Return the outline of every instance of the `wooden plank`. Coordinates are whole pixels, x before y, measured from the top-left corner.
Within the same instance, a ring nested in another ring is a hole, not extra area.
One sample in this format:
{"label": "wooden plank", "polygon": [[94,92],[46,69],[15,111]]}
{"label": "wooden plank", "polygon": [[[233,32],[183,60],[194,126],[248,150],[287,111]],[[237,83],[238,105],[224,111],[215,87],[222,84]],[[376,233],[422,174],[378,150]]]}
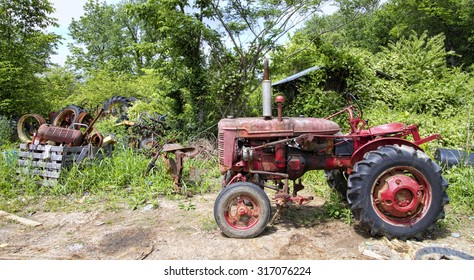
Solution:
{"label": "wooden plank", "polygon": [[49,162],[40,161],[22,160],[21,159],[17,161],[20,166],[29,167],[36,167],[50,169],[61,169],[62,165],[61,163]]}
{"label": "wooden plank", "polygon": [[43,151],[44,151],[48,148],[46,147],[49,146],[50,152],[61,153],[62,153],[65,147],[63,146],[55,146],[40,144],[37,145],[31,144],[30,143],[28,147],[27,148],[25,143],[21,143],[23,144],[20,144],[20,148],[24,150]]}
{"label": "wooden plank", "polygon": [[63,151],[64,154],[71,154],[78,153],[85,147],[83,146],[75,146],[73,147],[65,147],[65,149]]}
{"label": "wooden plank", "polygon": [[[44,159],[44,157],[43,153],[39,153],[23,152],[20,151],[18,154],[19,158],[26,159]],[[57,161],[62,161],[63,157],[62,155],[52,154],[48,159],[48,160]]]}
{"label": "wooden plank", "polygon": [[96,159],[102,159],[106,156],[110,156],[112,151],[112,147],[100,148],[91,145],[70,147],[68,146],[53,146],[42,144],[36,145],[21,143],[18,155],[18,166],[16,173],[20,174],[37,175],[43,179],[40,184],[44,186],[50,186],[58,184],[61,172],[64,168],[68,169],[74,164],[81,164],[83,159],[87,158]]}
{"label": "wooden plank", "polygon": [[35,227],[42,225],[43,224],[35,221],[34,221],[8,213],[4,211],[0,211],[0,217],[4,217],[7,219],[13,220],[25,225]]}
{"label": "wooden plank", "polygon": [[50,178],[59,179],[60,175],[60,171],[51,171],[35,169],[25,168],[19,168],[18,171],[23,174],[25,174],[38,175],[42,177],[46,177]]}

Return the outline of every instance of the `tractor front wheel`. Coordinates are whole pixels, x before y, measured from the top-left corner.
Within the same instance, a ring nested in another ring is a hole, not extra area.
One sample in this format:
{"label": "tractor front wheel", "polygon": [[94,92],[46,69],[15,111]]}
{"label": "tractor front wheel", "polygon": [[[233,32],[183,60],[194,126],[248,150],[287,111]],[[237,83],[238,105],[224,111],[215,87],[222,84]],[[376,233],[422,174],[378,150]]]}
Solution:
{"label": "tractor front wheel", "polygon": [[214,216],[217,224],[225,235],[234,238],[252,238],[262,233],[270,220],[271,210],[270,202],[268,197],[262,188],[252,183],[246,182],[236,182],[226,187],[219,193],[214,206]]}
{"label": "tractor front wheel", "polygon": [[448,184],[441,174],[441,168],[427,156],[424,152],[405,145],[390,145],[380,147],[376,150],[368,152],[361,161],[354,165],[353,173],[348,178],[348,190],[347,197],[352,212],[356,218],[360,220],[360,225],[367,229],[373,236],[380,235],[390,238],[397,238],[405,240],[414,237],[420,239],[425,231],[433,228],[437,220],[444,218],[444,207],[449,201],[446,191]]}

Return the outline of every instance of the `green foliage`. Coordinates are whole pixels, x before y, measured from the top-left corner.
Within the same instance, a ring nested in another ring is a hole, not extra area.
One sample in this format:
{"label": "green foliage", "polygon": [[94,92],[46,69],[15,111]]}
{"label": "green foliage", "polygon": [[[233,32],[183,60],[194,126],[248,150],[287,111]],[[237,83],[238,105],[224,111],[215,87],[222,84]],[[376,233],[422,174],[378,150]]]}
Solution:
{"label": "green foliage", "polygon": [[5,143],[9,143],[11,140],[12,133],[12,129],[10,121],[7,118],[0,115],[0,147]]}
{"label": "green foliage", "polygon": [[326,214],[326,216],[336,219],[340,219],[344,220],[345,223],[350,224],[351,224],[353,220],[351,211],[349,207],[342,201],[339,194],[334,191],[332,191],[329,198],[326,202],[324,206]]}
{"label": "green foliage", "polygon": [[318,66],[322,68],[298,80],[294,89],[284,91],[286,99],[285,103],[287,107],[286,114],[291,115],[302,115],[318,117],[325,117],[338,111],[345,105],[348,98],[346,93],[350,93],[356,96],[363,102],[368,102],[368,89],[373,75],[366,66],[367,56],[365,52],[357,50],[339,49],[320,40],[311,40],[304,34],[298,33],[290,43],[275,53],[274,60],[275,66],[273,70],[277,77],[289,76],[296,73],[292,69],[298,69],[298,72],[313,66]]}
{"label": "green foliage", "polygon": [[381,70],[394,78],[390,80],[375,80],[372,89],[372,99],[380,100],[387,104],[391,109],[406,110],[412,113],[427,114],[444,118],[449,118],[464,111],[472,98],[472,88],[469,83],[470,75],[456,68],[447,68],[445,61],[448,54],[444,49],[444,36],[438,35],[429,39],[425,33],[420,36],[413,34],[407,39],[402,39],[396,43],[391,43],[379,53],[373,61],[373,68]]}
{"label": "green foliage", "polygon": [[426,32],[429,37],[443,35],[447,38],[444,47],[448,51],[453,51],[461,56],[449,56],[446,61],[452,66],[469,65],[473,64],[472,45],[473,32],[472,30],[474,10],[472,0],[440,0],[436,1],[428,0],[392,0],[388,1],[366,0],[359,1],[349,0],[338,0],[340,10],[329,16],[315,16],[307,22],[306,31],[314,36],[321,36],[333,45],[363,48],[375,53],[379,51],[381,47],[386,47],[391,42],[410,37],[413,31],[419,34]]}
{"label": "green foliage", "polygon": [[[167,96],[170,86],[170,81],[162,76],[158,71],[145,71],[143,75],[137,76],[127,74],[119,72],[112,72],[104,70],[92,72],[89,78],[77,87],[76,92],[67,99],[63,101],[63,105],[76,104],[84,105],[89,111],[94,112],[97,108],[101,108],[106,100],[114,96],[133,97],[149,105],[137,104],[139,107],[143,108],[152,113],[157,112],[164,114],[169,114],[173,105],[173,100]],[[132,110],[135,114],[131,117],[138,117],[140,111]]]}
{"label": "green foliage", "polygon": [[215,107],[214,100],[209,98],[210,73],[206,64],[205,46],[213,47],[219,44],[219,35],[204,22],[210,18],[209,8],[210,2],[202,1],[174,1],[152,0],[142,4],[128,7],[128,11],[142,21],[148,26],[147,32],[154,40],[153,42],[157,47],[154,57],[159,57],[152,67],[161,71],[173,84],[167,96],[174,100],[172,115],[175,116],[176,125],[182,128],[185,133],[191,133],[206,128],[215,121],[211,109]]}
{"label": "green foliage", "polygon": [[179,207],[179,209],[187,211],[193,210],[197,209],[196,208],[195,204],[194,204],[190,202],[186,203],[183,202],[178,205]]}
{"label": "green foliage", "polygon": [[474,167],[470,166],[456,166],[444,170],[444,175],[448,181],[449,187],[447,191],[450,198],[450,204],[452,208],[453,213],[472,213],[474,206]]}
{"label": "green foliage", "polygon": [[49,57],[53,52],[60,37],[46,31],[48,27],[56,25],[55,19],[48,16],[54,11],[50,2],[46,0],[1,0],[0,9],[0,114],[8,116],[20,115],[31,111],[44,112],[46,109],[42,102],[44,87],[43,83],[39,75],[45,72],[48,64]]}
{"label": "green foliage", "polygon": [[[68,64],[74,67],[78,72],[107,69],[110,71],[116,71],[128,73],[140,73],[142,68],[152,65],[155,60],[153,59],[155,48],[149,35],[145,33],[145,27],[142,22],[127,13],[126,3],[122,3],[117,5],[112,5],[96,0],[88,0],[84,6],[84,15],[77,20],[73,19],[69,27],[71,37],[77,42],[68,46],[72,55],[68,57]],[[145,1],[140,0],[129,1],[128,5],[136,5]]]}
{"label": "green foliage", "polygon": [[408,84],[414,84],[429,77],[434,78],[440,78],[447,69],[446,64],[446,58],[450,53],[445,51],[444,46],[445,36],[441,34],[430,38],[425,32],[419,36],[414,32],[407,38],[402,38],[395,42],[390,42],[387,47],[382,47],[381,51],[377,54],[377,60],[376,68],[387,73],[396,79]]}
{"label": "green foliage", "polygon": [[387,17],[392,18],[392,25],[389,25],[389,33],[393,39],[398,39],[402,37],[408,37],[413,30],[420,34],[427,31],[429,36],[435,36],[443,33],[446,37],[445,49],[449,51],[454,51],[462,56],[457,59],[452,57],[447,60],[453,65],[460,65],[459,61],[467,65],[473,64],[473,57],[471,50],[473,32],[471,27],[474,23],[473,19],[474,11],[472,0],[445,0],[439,1],[423,0],[419,1],[401,0],[395,0],[389,2],[384,6],[383,13],[380,17]]}
{"label": "green foliage", "polygon": [[44,85],[44,96],[48,96],[42,102],[47,109],[46,112],[56,112],[62,108],[71,104],[66,104],[66,100],[75,94],[78,86],[77,82],[73,73],[64,67],[54,66],[49,68],[45,74],[43,79]]}

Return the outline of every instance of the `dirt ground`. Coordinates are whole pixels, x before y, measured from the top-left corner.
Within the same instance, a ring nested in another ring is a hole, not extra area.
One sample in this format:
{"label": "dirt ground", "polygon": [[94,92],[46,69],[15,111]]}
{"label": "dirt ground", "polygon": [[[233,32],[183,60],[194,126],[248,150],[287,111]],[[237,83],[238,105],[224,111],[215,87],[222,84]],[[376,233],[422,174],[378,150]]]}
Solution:
{"label": "dirt ground", "polygon": [[108,211],[62,213],[56,212],[41,213],[37,212],[23,218],[42,223],[36,227],[29,226],[0,217],[0,260],[47,260],[70,259],[95,260],[128,260],[141,259],[164,260],[293,260],[301,259],[312,260],[360,260],[383,259],[414,259],[416,251],[426,246],[439,246],[463,251],[474,256],[474,219],[468,219],[459,230],[439,230],[422,241],[401,241],[370,237],[354,225],[349,225],[340,220],[328,219],[312,219],[314,213],[321,211],[324,200],[316,198],[308,204],[300,206],[291,206],[276,225],[268,227],[261,236],[253,239],[233,239],[225,237],[215,224],[212,211],[216,193],[195,196],[186,201],[162,199],[159,206],[151,209],[147,207],[133,211],[107,212]]}

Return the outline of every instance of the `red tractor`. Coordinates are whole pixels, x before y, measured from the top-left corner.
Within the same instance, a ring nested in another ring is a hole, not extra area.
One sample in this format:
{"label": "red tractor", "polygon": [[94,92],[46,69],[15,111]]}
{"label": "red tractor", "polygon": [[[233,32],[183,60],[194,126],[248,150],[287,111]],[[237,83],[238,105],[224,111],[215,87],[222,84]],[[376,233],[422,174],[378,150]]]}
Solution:
{"label": "red tractor", "polygon": [[[439,138],[438,133],[421,139],[417,126],[397,122],[371,127],[362,119],[360,108],[352,105],[325,119],[305,117],[282,117],[283,96],[277,96],[278,114],[276,118],[271,116],[271,83],[268,77],[268,64],[266,63],[263,85],[263,117],[222,119],[218,125],[219,168],[223,175],[223,188],[215,201],[214,216],[219,227],[225,235],[235,238],[251,238],[261,234],[269,222],[279,216],[282,210],[292,203],[301,204],[313,198],[297,195],[304,188],[300,178],[309,170],[325,170],[328,184],[347,198],[352,214],[366,230],[375,236],[404,239],[415,238],[421,239],[424,232],[432,228],[438,219],[444,219],[444,207],[449,201],[446,191],[448,185],[441,172],[441,168],[424,152],[420,145]],[[343,135],[338,124],[329,119],[343,113],[348,113],[350,132]],[[265,188],[275,192],[272,198],[276,203],[276,211],[271,218],[271,204]]]}

